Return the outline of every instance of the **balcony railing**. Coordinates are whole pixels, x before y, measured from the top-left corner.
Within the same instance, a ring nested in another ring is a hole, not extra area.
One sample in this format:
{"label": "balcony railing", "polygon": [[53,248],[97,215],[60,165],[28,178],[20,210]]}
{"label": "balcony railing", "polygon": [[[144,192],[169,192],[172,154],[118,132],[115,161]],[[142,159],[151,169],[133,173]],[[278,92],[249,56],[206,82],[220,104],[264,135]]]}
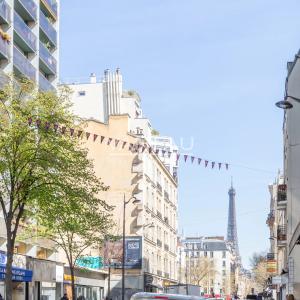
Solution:
{"label": "balcony railing", "polygon": [[52,16],[56,19],[57,17],[57,4],[56,0],[42,0],[42,2]]}
{"label": "balcony railing", "polygon": [[46,35],[53,45],[56,46],[57,44],[57,32],[55,28],[53,26],[41,11],[40,13],[40,26],[45,35]]}
{"label": "balcony railing", "polygon": [[0,53],[1,51],[0,56],[1,56],[6,59],[10,58],[9,57],[9,46],[8,42],[1,37],[0,38]]}
{"label": "balcony railing", "polygon": [[30,49],[34,52],[36,51],[36,37],[29,27],[27,25],[19,15],[15,12],[14,15],[14,28],[17,34],[23,39]]}
{"label": "balcony railing", "polygon": [[5,0],[0,0],[0,24],[7,23],[5,24],[9,24],[11,21],[11,11],[10,7]]}
{"label": "balcony railing", "polygon": [[56,74],[57,66],[57,62],[56,60],[45,46],[40,42],[40,49],[39,54],[40,52],[40,58],[42,61],[46,66],[48,70],[45,70],[46,73],[49,74],[55,75]]}
{"label": "balcony railing", "polygon": [[161,270],[157,270],[157,274],[158,276],[162,276],[162,271]]}
{"label": "balcony railing", "polygon": [[55,89],[53,85],[52,85],[48,79],[46,79],[40,72],[39,77],[39,86],[40,90],[45,91],[43,92],[50,91],[55,91]]}
{"label": "balcony railing", "polygon": [[165,279],[166,278],[170,278],[170,274],[166,272],[164,274]]}
{"label": "balcony railing", "polygon": [[158,181],[156,185],[158,190],[162,193],[162,187],[160,183]]}
{"label": "balcony railing", "polygon": [[157,239],[157,245],[158,247],[162,247],[162,241],[159,239]]}
{"label": "balcony railing", "polygon": [[279,225],[277,229],[277,240],[280,241],[286,241],[287,237],[287,233],[286,226],[284,225]]}
{"label": "balcony railing", "polygon": [[15,47],[14,46],[13,53],[13,61],[14,65],[21,74],[30,79],[34,81],[35,81],[35,78],[36,70],[32,65],[28,59]]}
{"label": "balcony railing", "polygon": [[165,223],[169,224],[169,220],[168,217],[164,217],[164,219]]}
{"label": "balcony railing", "polygon": [[164,249],[165,251],[169,251],[169,245],[165,244],[164,245]]}
{"label": "balcony railing", "polygon": [[31,17],[35,22],[37,18],[37,6],[33,0],[18,0],[23,7]]}
{"label": "balcony railing", "polygon": [[165,200],[169,201],[169,195],[167,191],[164,191],[164,196]]}

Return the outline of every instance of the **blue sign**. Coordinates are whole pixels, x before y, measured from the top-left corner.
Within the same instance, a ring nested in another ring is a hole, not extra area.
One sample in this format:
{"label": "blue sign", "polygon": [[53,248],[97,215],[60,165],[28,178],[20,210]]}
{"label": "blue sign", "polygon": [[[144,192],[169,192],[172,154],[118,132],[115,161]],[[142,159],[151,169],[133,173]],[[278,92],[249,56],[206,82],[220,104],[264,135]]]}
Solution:
{"label": "blue sign", "polygon": [[[15,267],[12,267],[12,279],[13,281],[24,282],[31,282],[33,273],[32,270],[23,269]],[[0,280],[4,280],[6,275],[6,266],[1,264],[0,265]]]}
{"label": "blue sign", "polygon": [[142,237],[126,237],[125,242],[125,268],[130,269],[138,269],[142,268]]}

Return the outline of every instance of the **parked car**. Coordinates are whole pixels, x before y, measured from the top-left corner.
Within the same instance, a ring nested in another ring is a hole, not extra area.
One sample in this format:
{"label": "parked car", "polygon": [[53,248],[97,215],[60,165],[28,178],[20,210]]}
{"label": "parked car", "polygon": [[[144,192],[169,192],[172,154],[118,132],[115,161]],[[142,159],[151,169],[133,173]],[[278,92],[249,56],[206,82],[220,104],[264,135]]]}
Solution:
{"label": "parked car", "polygon": [[167,294],[153,293],[140,292],[135,294],[129,299],[132,300],[146,300],[151,299],[170,300],[203,300],[206,298],[196,296],[188,295],[171,294]]}

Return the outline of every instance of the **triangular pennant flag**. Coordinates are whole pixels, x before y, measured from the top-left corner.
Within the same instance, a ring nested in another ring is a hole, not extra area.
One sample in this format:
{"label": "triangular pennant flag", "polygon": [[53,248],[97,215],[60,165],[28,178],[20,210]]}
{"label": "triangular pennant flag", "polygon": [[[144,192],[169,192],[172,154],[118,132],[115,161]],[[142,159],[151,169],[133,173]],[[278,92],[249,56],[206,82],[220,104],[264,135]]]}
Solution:
{"label": "triangular pennant flag", "polygon": [[107,145],[111,145],[110,144],[112,140],[112,138],[108,138]]}
{"label": "triangular pennant flag", "polygon": [[105,137],[103,136],[101,136],[100,141],[102,143]]}
{"label": "triangular pennant flag", "polygon": [[191,163],[193,163],[195,158],[194,156],[191,156]]}
{"label": "triangular pennant flag", "polygon": [[86,139],[88,140],[90,136],[91,133],[90,132],[86,132]]}
{"label": "triangular pennant flag", "polygon": [[125,141],[124,140],[122,147],[123,148],[126,146],[127,142]]}
{"label": "triangular pennant flag", "polygon": [[70,135],[73,136],[74,132],[74,128],[70,128]]}
{"label": "triangular pennant flag", "polygon": [[59,126],[56,122],[54,125],[54,131],[57,132]]}
{"label": "triangular pennant flag", "polygon": [[228,170],[229,166],[229,164],[228,163],[224,164],[226,165],[226,170]]}
{"label": "triangular pennant flag", "polygon": [[202,159],[201,158],[198,158],[198,163],[200,166]]}
{"label": "triangular pennant flag", "polygon": [[47,131],[50,127],[50,124],[51,123],[47,122],[45,124],[45,128]]}
{"label": "triangular pennant flag", "polygon": [[166,150],[162,150],[162,155],[164,158],[166,151]]}
{"label": "triangular pennant flag", "polygon": [[36,123],[37,127],[40,127],[41,123],[41,120],[37,119],[39,120],[36,120]]}
{"label": "triangular pennant flag", "polygon": [[77,134],[78,139],[82,134],[83,131],[79,130]]}
{"label": "triangular pennant flag", "polygon": [[93,134],[93,141],[95,142],[98,136],[97,134]]}
{"label": "triangular pennant flag", "polygon": [[213,162],[211,163],[212,169],[213,169],[215,165],[215,162]]}
{"label": "triangular pennant flag", "polygon": [[184,160],[186,163],[188,156],[188,155],[184,155]]}
{"label": "triangular pennant flag", "polygon": [[61,129],[62,134],[64,134],[66,130],[66,127],[64,125]]}
{"label": "triangular pennant flag", "polygon": [[33,120],[32,120],[31,116],[28,120],[29,127],[31,125]]}
{"label": "triangular pennant flag", "polygon": [[119,140],[117,139],[115,139],[115,147],[117,147],[119,143]]}
{"label": "triangular pennant flag", "polygon": [[170,150],[168,153],[168,157],[170,158],[172,153]]}
{"label": "triangular pennant flag", "polygon": [[222,164],[222,163],[218,163],[219,169],[220,171]]}
{"label": "triangular pennant flag", "polygon": [[210,161],[205,160],[205,167],[207,167],[207,166],[209,162]]}
{"label": "triangular pennant flag", "polygon": [[133,144],[131,142],[129,146],[129,151],[133,151]]}
{"label": "triangular pennant flag", "polygon": [[142,154],[144,152],[147,147],[145,144],[143,147],[142,145]]}

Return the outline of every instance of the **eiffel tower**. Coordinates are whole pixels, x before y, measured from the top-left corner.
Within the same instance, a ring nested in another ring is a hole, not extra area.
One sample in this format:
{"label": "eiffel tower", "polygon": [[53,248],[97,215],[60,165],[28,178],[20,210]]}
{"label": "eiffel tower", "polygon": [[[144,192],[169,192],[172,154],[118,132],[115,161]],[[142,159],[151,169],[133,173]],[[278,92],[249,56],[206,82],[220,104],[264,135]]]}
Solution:
{"label": "eiffel tower", "polygon": [[228,193],[229,195],[229,199],[228,218],[227,237],[227,241],[231,243],[237,258],[239,258],[240,257],[239,250],[237,232],[236,213],[235,197],[236,193],[231,180],[231,186]]}

